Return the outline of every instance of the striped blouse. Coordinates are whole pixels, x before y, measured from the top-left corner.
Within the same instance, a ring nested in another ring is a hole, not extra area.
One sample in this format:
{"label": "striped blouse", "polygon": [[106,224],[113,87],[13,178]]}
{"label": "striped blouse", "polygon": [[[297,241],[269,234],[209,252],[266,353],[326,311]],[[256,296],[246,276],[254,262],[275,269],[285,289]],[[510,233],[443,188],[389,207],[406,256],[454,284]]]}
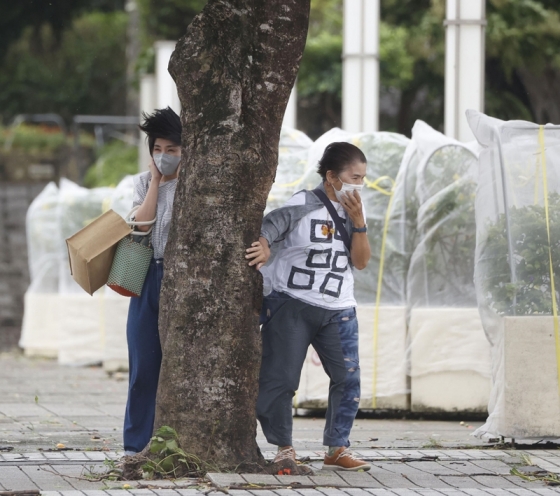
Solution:
{"label": "striped blouse", "polygon": [[[156,210],[156,222],[152,234],[152,244],[154,251],[154,258],[157,259],[163,258],[169,232],[172,214],[173,204],[177,183],[177,179],[164,182],[160,184]],[[151,173],[147,171],[134,176],[134,188],[133,205],[134,207],[142,204],[146,197],[151,178]]]}

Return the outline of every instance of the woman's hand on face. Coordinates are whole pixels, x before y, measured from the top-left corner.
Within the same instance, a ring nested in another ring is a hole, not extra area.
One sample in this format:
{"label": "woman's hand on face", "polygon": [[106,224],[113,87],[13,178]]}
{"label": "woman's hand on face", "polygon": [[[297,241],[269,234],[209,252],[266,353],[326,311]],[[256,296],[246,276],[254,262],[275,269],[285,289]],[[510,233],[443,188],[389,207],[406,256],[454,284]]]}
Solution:
{"label": "woman's hand on face", "polygon": [[149,169],[151,174],[152,180],[159,182],[160,182],[162,178],[162,174],[161,173],[156,166],[154,161],[152,157],[151,163],[150,161]]}
{"label": "woman's hand on face", "polygon": [[258,239],[260,240],[251,244],[251,247],[246,250],[247,255],[244,257],[250,261],[248,266],[255,266],[258,271],[268,260],[270,256],[270,250],[268,246],[268,242],[263,238]]}
{"label": "woman's hand on face", "polygon": [[360,228],[365,226],[365,220],[363,216],[363,211],[361,199],[359,192],[355,190],[342,196],[341,203],[344,209],[350,217],[352,222],[355,227]]}

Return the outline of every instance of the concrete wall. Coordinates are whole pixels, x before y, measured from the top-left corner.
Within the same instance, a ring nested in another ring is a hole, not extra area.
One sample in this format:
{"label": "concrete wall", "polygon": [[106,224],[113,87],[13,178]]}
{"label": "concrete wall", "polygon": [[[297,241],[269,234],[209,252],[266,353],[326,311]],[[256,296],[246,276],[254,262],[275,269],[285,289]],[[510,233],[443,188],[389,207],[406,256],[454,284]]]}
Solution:
{"label": "concrete wall", "polygon": [[44,187],[44,183],[18,183],[0,182],[0,351],[4,351],[16,346],[20,336],[23,313],[23,298],[29,282],[25,224],[25,219],[28,206]]}

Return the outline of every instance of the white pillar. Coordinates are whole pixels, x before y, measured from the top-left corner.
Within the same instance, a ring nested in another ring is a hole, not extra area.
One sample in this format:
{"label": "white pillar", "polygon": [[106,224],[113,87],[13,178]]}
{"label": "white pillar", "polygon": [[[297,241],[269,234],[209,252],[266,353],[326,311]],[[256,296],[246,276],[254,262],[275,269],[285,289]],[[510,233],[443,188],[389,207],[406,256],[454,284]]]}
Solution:
{"label": "white pillar", "polygon": [[[157,106],[156,101],[156,79],[154,75],[150,74],[146,74],[141,77],[140,84],[140,100],[139,105],[140,115],[140,119],[142,119],[142,113],[152,113]],[[140,134],[139,151],[139,170],[140,172],[148,170],[150,157],[145,134],[141,132]]]}
{"label": "white pillar", "polygon": [[294,83],[286,109],[284,114],[282,126],[297,129],[297,92],[296,83]]}
{"label": "white pillar", "polygon": [[468,125],[465,112],[468,108],[484,112],[484,89],[485,37],[485,0],[446,0],[446,38],[445,73],[445,108],[444,112],[445,134],[461,141],[471,141],[475,139]]}
{"label": "white pillar", "polygon": [[176,41],[159,41],[154,44],[155,50],[155,71],[157,90],[156,108],[164,108],[169,106],[179,114],[181,110],[176,85],[168,71],[168,66],[171,55],[175,48]]}
{"label": "white pillar", "polygon": [[379,118],[379,27],[380,7],[379,0],[344,0],[344,20],[342,103],[342,126],[344,130],[351,132],[369,132],[378,130]]}

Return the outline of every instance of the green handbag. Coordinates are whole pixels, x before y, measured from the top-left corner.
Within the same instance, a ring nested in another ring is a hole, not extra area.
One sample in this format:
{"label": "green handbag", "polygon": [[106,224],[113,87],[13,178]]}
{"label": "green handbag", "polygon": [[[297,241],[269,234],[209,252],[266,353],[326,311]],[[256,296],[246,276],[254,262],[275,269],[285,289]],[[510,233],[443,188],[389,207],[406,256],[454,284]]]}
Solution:
{"label": "green handbag", "polygon": [[133,220],[133,215],[139,207],[135,207],[127,216],[126,221],[131,227],[144,226],[148,225],[152,226],[147,232],[135,231],[124,238],[118,243],[107,283],[110,288],[121,295],[129,297],[140,297],[144,283],[153,255],[153,250],[151,246],[151,235],[155,221],[140,222]]}

